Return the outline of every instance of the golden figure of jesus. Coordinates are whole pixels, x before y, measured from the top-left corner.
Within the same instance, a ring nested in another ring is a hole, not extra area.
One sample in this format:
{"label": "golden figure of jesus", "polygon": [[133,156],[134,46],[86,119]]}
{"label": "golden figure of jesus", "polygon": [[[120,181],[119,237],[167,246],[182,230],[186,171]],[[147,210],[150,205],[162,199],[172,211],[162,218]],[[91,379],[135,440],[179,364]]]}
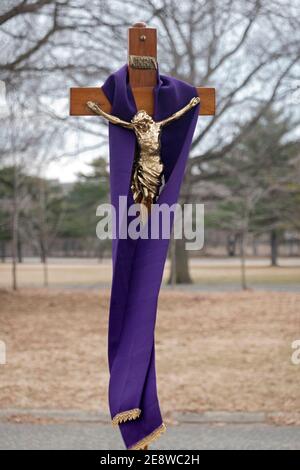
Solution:
{"label": "golden figure of jesus", "polygon": [[122,120],[115,116],[103,111],[97,103],[90,101],[87,102],[87,106],[96,114],[102,116],[112,123],[134,131],[137,139],[138,147],[138,153],[136,156],[133,168],[131,183],[131,188],[135,203],[141,204],[141,222],[145,223],[151,210],[151,206],[156,200],[162,183],[163,169],[163,164],[160,157],[161,141],[161,133],[164,126],[179,118],[200,102],[200,97],[193,97],[188,104],[164,120],[156,122],[143,110],[138,111],[129,122]]}

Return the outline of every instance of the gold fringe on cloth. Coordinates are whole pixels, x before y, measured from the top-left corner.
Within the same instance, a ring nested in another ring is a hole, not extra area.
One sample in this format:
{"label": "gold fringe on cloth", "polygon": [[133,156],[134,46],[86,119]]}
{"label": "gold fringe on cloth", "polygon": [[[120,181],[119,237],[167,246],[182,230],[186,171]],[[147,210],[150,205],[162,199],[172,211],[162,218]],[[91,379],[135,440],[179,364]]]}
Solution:
{"label": "gold fringe on cloth", "polygon": [[130,450],[142,450],[146,448],[149,444],[159,438],[166,430],[166,425],[163,423],[151,433],[147,436],[129,448],[127,449]]}
{"label": "gold fringe on cloth", "polygon": [[123,422],[127,422],[126,421],[135,419],[139,417],[141,413],[141,411],[139,408],[135,408],[135,409],[128,410],[117,414],[113,417],[112,422],[113,425],[117,425]]}

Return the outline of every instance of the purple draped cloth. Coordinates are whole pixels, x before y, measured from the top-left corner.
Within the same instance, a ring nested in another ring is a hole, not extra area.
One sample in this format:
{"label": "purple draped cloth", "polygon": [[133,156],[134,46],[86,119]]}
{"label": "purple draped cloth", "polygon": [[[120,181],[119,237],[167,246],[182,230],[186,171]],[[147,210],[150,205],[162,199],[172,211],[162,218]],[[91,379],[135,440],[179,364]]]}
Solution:
{"label": "purple draped cloth", "polygon": [[[157,394],[155,366],[155,346],[154,335],[158,297],[169,243],[169,239],[124,239],[118,235],[113,241],[113,275],[110,306],[108,348],[108,354],[110,375],[109,392],[109,401],[111,417],[119,426],[125,444],[128,449],[137,449],[142,448],[156,438],[164,429]],[[163,128],[161,140],[161,157],[164,167],[165,184],[156,203],[172,205],[177,202],[179,192],[199,110],[198,104],[182,117]],[[130,205],[134,203],[130,185],[136,145],[136,140],[134,132],[109,122],[110,179],[111,202],[116,211],[117,218],[128,224],[130,219],[125,212]],[[160,75],[157,69],[157,82],[153,92],[154,102],[154,120],[159,121],[169,116],[187,104],[198,93],[195,88],[184,82],[168,76]],[[111,114],[129,122],[137,111],[128,76],[128,66],[124,65],[116,72],[109,76],[102,88],[112,106]],[[126,210],[119,208],[119,196],[126,196]],[[120,229],[117,223],[116,232]]]}

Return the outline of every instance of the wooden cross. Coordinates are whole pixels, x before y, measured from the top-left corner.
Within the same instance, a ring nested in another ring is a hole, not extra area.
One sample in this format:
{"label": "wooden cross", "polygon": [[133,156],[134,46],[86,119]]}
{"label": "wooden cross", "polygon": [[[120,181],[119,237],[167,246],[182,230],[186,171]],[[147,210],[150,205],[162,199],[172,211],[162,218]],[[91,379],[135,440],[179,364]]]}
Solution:
{"label": "wooden cross", "polygon": [[[128,53],[129,79],[136,104],[137,110],[144,109],[148,114],[153,116],[154,107],[153,92],[153,88],[156,83],[156,73],[155,64],[157,60],[157,33],[155,28],[148,28],[145,23],[135,23],[128,31]],[[111,104],[100,87],[78,87],[70,89],[70,115],[75,116],[79,116],[96,115],[86,107],[87,101],[94,101],[106,112],[111,113]],[[215,115],[215,88],[201,87],[197,87],[198,95],[201,101],[199,115]]]}

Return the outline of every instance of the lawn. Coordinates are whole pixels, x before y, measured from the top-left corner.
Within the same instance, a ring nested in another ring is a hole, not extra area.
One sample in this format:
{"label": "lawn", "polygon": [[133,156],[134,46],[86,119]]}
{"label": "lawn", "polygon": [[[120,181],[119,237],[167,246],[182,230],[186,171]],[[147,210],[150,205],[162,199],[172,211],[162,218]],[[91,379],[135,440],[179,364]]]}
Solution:
{"label": "lawn", "polygon": [[[91,287],[107,285],[111,282],[111,260],[100,261],[89,259],[57,259],[49,261],[48,272],[49,285],[53,287]],[[213,288],[215,286],[223,288],[227,286],[240,287],[241,273],[238,259],[212,259],[190,259],[190,267],[191,275],[195,283]],[[250,286],[284,286],[300,284],[300,261],[295,258],[283,260],[281,267],[270,267],[267,260],[248,260],[246,274]],[[17,266],[18,282],[21,287],[43,287],[43,266],[38,262],[27,261]],[[0,287],[9,287],[11,283],[11,263],[0,263]],[[169,274],[169,265],[167,261],[164,276],[164,282],[166,282]]]}
{"label": "lawn", "polygon": [[[294,417],[300,408],[299,378],[300,367],[291,363],[291,342],[300,337],[300,293],[237,292],[231,293],[209,293],[162,291],[160,296],[156,335],[158,388],[163,414],[170,417],[173,411],[191,410],[195,411],[214,410],[270,411],[283,412],[283,416]],[[107,333],[109,290],[87,290],[73,291],[33,289],[24,289],[15,294],[3,288],[0,292],[0,339],[5,341],[7,346],[7,365],[0,365],[0,408],[64,408],[107,411],[108,368],[107,363]]]}

